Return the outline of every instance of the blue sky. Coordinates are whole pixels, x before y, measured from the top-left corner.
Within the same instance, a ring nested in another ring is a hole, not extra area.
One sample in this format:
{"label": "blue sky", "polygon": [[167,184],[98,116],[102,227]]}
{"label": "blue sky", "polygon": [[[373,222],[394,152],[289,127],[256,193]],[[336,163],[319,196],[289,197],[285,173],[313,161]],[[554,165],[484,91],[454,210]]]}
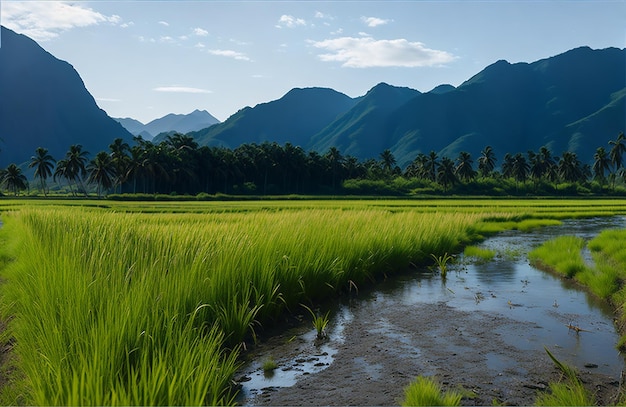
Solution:
{"label": "blue sky", "polygon": [[20,1],[0,0],[0,22],[7,27],[35,39],[43,48],[74,66],[101,108],[114,117],[132,117],[145,123],[168,113],[188,113],[196,109],[205,109],[222,121],[241,108],[277,99],[294,87],[330,87],[353,97],[362,95],[379,82],[408,87],[425,92],[440,84],[448,83],[457,86],[499,58],[514,62],[530,62],[555,55],[579,46],[597,48],[626,47],[626,1],[322,1],[125,1]]}

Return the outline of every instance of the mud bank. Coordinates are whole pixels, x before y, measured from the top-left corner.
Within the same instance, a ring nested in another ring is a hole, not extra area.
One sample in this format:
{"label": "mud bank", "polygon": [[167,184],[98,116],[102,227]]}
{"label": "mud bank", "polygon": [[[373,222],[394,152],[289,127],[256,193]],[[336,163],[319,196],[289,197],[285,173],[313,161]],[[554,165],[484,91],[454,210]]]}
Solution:
{"label": "mud bank", "polygon": [[[445,389],[463,390],[468,396],[463,398],[462,405],[491,405],[495,402],[510,405],[533,405],[537,392],[545,390],[549,381],[558,379],[559,374],[545,353],[532,350],[520,343],[512,344],[503,339],[510,336],[529,337],[533,330],[542,330],[541,326],[483,312],[466,312],[456,310],[443,303],[416,304],[407,309],[388,309],[372,323],[366,307],[355,307],[353,320],[346,326],[344,340],[336,340],[333,361],[318,372],[302,375],[293,386],[285,387],[267,387],[239,401],[247,405],[310,406],[328,405],[333,406],[362,405],[377,406],[397,405],[402,397],[403,388],[419,375],[435,376]],[[259,353],[271,354],[279,364],[279,369],[299,369],[296,354],[308,348],[315,359],[315,348],[310,343],[284,347],[292,338],[281,335],[259,346]],[[586,385],[595,391],[600,405],[615,403],[619,385],[618,378],[596,373],[594,360],[589,360],[587,369],[579,370]],[[589,340],[580,333],[579,340]]]}

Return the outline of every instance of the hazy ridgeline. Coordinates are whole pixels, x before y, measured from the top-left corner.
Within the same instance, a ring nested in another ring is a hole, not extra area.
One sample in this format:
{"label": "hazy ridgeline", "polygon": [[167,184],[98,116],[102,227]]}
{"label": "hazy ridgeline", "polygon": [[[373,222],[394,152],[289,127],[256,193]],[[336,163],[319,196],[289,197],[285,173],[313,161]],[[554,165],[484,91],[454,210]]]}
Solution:
{"label": "hazy ridgeline", "polygon": [[158,404],[181,405],[230,403],[229,384],[235,370],[242,341],[252,339],[255,320],[267,324],[287,309],[300,311],[299,303],[309,304],[378,276],[407,268],[410,264],[431,261],[430,255],[453,251],[475,234],[473,227],[485,214],[452,211],[428,213],[351,207],[212,214],[141,214],[79,208],[24,208],[5,217],[4,235],[9,237],[17,260],[4,271],[3,315],[12,315],[9,331],[15,338],[16,364],[24,374],[21,391],[24,403],[49,405],[110,404],[139,405]]}

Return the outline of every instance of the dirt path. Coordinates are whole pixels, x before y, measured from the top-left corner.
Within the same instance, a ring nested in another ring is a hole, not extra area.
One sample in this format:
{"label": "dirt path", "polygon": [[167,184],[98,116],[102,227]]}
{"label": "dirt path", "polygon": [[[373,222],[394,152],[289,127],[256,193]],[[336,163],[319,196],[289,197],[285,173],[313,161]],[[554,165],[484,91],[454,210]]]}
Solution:
{"label": "dirt path", "polygon": [[[423,303],[395,309],[387,309],[373,319],[366,306],[354,307],[352,320],[345,324],[342,341],[330,339],[328,345],[337,349],[333,361],[322,371],[302,375],[295,385],[288,387],[267,387],[241,403],[249,405],[312,406],[326,405],[333,406],[380,406],[397,405],[402,398],[404,387],[419,375],[435,376],[445,389],[463,390],[469,396],[463,398],[462,405],[491,405],[495,402],[510,405],[533,405],[538,391],[544,391],[549,381],[557,379],[559,374],[545,353],[520,345],[515,346],[505,342],[502,337],[512,334],[524,337],[533,330],[542,328],[532,323],[521,323],[500,315],[496,316],[479,311],[469,312],[458,311],[443,303],[427,304]],[[315,348],[310,344],[294,343],[284,334],[258,346],[258,352],[273,355],[282,370],[300,369],[302,360],[295,356],[307,350],[315,356]],[[594,373],[592,360],[589,367],[581,372],[581,376],[590,389],[597,392],[598,404],[603,405],[614,403],[619,387],[619,378],[608,377]]]}

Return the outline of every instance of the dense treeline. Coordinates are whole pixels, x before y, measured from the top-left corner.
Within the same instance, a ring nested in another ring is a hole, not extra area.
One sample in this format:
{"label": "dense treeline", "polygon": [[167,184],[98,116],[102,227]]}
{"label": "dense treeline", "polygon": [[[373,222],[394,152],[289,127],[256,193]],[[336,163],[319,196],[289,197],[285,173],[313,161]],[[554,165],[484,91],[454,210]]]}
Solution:
{"label": "dense treeline", "polygon": [[[86,195],[90,190],[100,196],[107,194],[167,194],[171,195],[236,194],[272,195],[277,194],[408,194],[412,193],[508,195],[600,194],[624,192],[626,173],[622,159],[626,151],[626,139],[621,132],[616,139],[609,141],[609,148],[597,147],[592,165],[582,164],[575,152],[565,152],[558,158],[546,147],[525,153],[505,154],[500,163],[489,145],[475,159],[466,151],[453,158],[440,155],[433,151],[428,154],[419,153],[405,169],[400,168],[390,150],[383,151],[378,158],[361,161],[332,147],[324,155],[287,143],[282,146],[276,143],[244,144],[234,149],[200,146],[190,136],[175,134],[156,144],[136,136],[133,147],[117,138],[109,147],[109,151],[100,151],[92,160],[80,145],[72,145],[64,157],[58,161],[40,146],[29,162],[38,191],[47,196],[49,179],[56,182],[56,190],[74,195]],[[0,170],[0,184],[8,193],[16,195],[30,187],[23,168],[11,163],[6,169]]]}

